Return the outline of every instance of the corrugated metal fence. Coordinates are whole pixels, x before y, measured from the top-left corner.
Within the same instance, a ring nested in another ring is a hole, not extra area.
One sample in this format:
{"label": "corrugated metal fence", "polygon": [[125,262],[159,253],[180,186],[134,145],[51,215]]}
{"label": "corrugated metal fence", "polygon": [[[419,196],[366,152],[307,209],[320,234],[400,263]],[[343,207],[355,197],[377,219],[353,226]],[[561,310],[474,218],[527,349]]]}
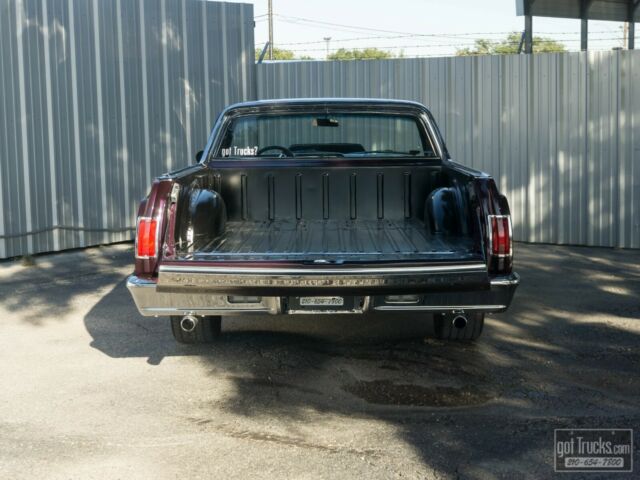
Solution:
{"label": "corrugated metal fence", "polygon": [[640,248],[640,52],[636,51],[558,54],[337,62],[300,62],[257,65],[257,98],[318,97],[380,97],[416,100],[428,106],[436,117],[454,160],[492,174],[510,201],[514,220],[514,236],[521,241]]}
{"label": "corrugated metal fence", "polygon": [[204,143],[217,113],[227,104],[255,97],[252,5],[189,0],[0,0],[0,258],[30,253],[65,249],[131,239],[135,208],[156,175],[191,163],[195,153]]}
{"label": "corrugated metal fence", "polygon": [[300,62],[254,65],[252,5],[189,0],[0,0],[0,258],[131,239],[135,206],[157,174],[189,164],[206,137],[217,113],[226,105],[244,99],[258,98],[332,96],[401,98],[417,100],[432,108],[456,160],[493,174],[512,204],[516,238],[525,241],[640,248],[640,51],[456,58],[337,62]]}

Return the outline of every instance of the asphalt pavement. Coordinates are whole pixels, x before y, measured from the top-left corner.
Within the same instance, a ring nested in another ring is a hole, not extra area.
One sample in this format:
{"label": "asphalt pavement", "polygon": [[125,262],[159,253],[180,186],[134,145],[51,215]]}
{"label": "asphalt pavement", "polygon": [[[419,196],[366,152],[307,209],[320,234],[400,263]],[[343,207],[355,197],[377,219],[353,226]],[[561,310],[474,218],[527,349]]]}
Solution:
{"label": "asphalt pavement", "polygon": [[167,319],[139,317],[124,283],[132,263],[132,245],[126,244],[36,257],[36,266],[24,266],[18,261],[0,261],[0,478],[111,479],[384,478],[477,478],[484,479],[553,478],[553,433],[556,428],[635,428],[636,464],[640,424],[640,251],[516,244],[516,262],[522,281],[510,311],[487,318],[483,337],[471,346],[432,340],[429,315],[225,317],[222,338],[212,346],[185,346],[174,343]]}

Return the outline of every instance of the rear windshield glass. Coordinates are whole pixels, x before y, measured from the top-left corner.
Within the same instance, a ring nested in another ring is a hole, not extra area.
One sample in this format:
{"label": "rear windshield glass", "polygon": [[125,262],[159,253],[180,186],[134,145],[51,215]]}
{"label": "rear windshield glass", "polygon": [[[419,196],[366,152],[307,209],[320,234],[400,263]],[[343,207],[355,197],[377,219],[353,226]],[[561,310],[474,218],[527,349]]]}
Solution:
{"label": "rear windshield glass", "polygon": [[261,114],[242,116],[232,120],[218,152],[219,157],[237,158],[242,157],[339,157],[398,156],[435,157],[435,151],[416,117],[408,115],[341,113],[305,114],[279,115]]}

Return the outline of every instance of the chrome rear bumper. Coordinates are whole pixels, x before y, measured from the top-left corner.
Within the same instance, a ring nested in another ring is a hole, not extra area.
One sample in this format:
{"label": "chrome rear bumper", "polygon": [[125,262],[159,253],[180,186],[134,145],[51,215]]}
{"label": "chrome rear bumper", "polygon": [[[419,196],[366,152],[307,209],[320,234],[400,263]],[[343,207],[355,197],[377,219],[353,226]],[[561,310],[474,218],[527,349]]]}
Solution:
{"label": "chrome rear bumper", "polygon": [[[175,291],[163,291],[155,281],[139,278],[133,275],[128,278],[127,287],[131,293],[138,309],[143,316],[188,315],[234,315],[252,313],[274,314],[287,313],[319,313],[317,312],[289,311],[287,300],[290,296],[261,296],[252,303],[237,303],[229,294],[202,291],[196,288],[192,292],[186,285]],[[396,311],[439,312],[462,311],[499,312],[507,309],[510,304],[520,280],[516,272],[508,276],[491,278],[489,289],[467,290],[457,290],[454,285],[447,289],[442,289],[420,293],[420,301],[409,304],[399,304],[395,302],[387,302],[384,294],[363,296],[362,308],[348,313],[364,313],[370,311]],[[325,295],[323,289],[313,289],[304,295]]]}

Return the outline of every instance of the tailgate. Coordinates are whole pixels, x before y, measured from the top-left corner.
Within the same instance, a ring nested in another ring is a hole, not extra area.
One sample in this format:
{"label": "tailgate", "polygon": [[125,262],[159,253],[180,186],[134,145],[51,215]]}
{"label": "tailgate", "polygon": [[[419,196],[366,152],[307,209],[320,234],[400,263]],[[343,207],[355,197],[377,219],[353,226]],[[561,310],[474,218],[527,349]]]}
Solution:
{"label": "tailgate", "polygon": [[474,262],[420,265],[392,264],[357,266],[310,266],[239,264],[227,265],[221,264],[195,265],[191,262],[165,262],[160,266],[157,287],[158,292],[179,292],[220,293],[250,295],[292,295],[319,292],[323,294],[376,294],[402,292],[420,292],[488,290],[490,286],[486,265],[480,262]]}

